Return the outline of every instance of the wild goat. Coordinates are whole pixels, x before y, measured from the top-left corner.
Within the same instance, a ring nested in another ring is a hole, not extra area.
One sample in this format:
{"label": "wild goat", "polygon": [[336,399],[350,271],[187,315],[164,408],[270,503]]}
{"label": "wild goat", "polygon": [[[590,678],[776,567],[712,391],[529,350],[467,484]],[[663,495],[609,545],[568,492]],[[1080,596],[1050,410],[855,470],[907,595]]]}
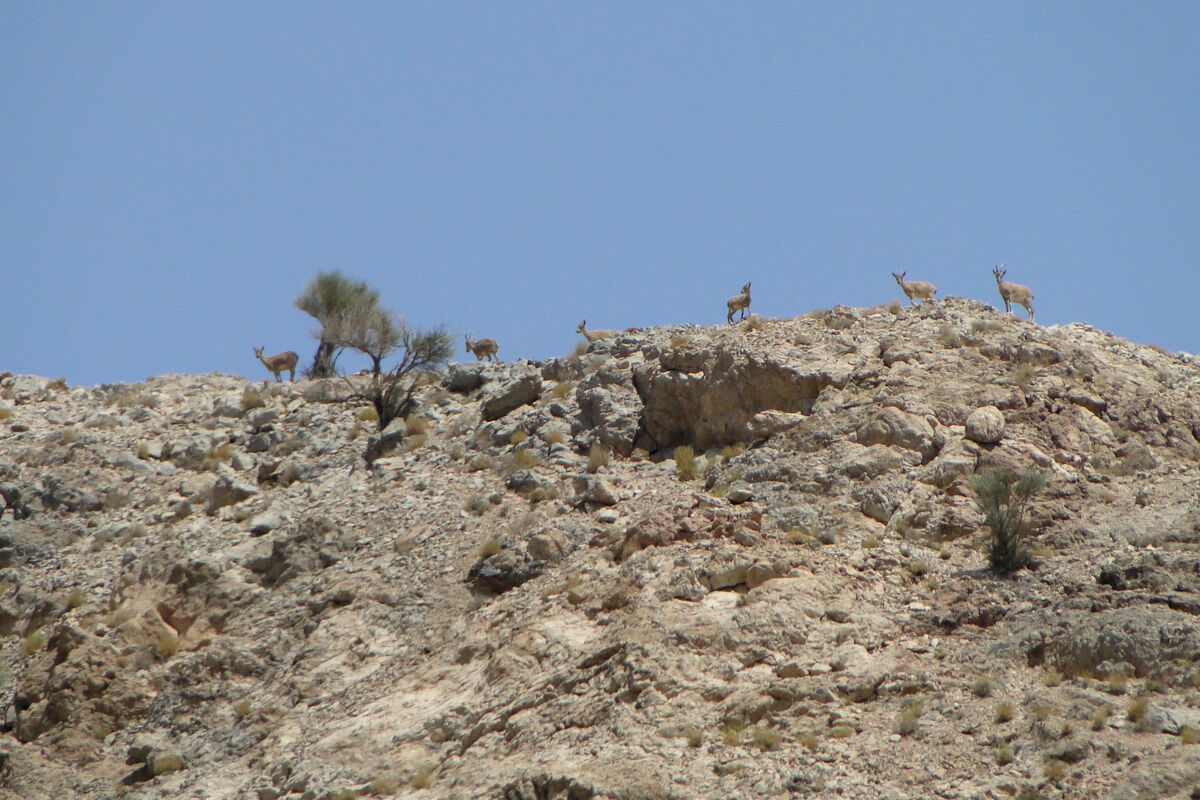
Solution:
{"label": "wild goat", "polygon": [[477,340],[472,340],[468,334],[465,338],[466,351],[473,353],[478,361],[486,358],[493,361],[498,361],[498,344],[494,338],[485,338]]}
{"label": "wild goat", "polygon": [[910,305],[917,305],[914,299],[919,299],[926,300],[933,299],[937,291],[935,286],[927,282],[921,281],[905,281],[906,272],[900,273],[892,273],[894,277],[904,293],[910,300]]}
{"label": "wild goat", "polygon": [[742,311],[741,315],[738,319],[745,319],[747,313],[751,303],[750,282],[747,282],[742,288],[740,293],[732,297],[727,300],[727,323],[733,323],[733,314],[737,311]]}
{"label": "wild goat", "polygon": [[289,372],[289,380],[294,381],[295,370],[298,360],[297,352],[287,351],[268,357],[263,356],[263,347],[253,348],[255,354],[259,359],[274,375],[277,382],[281,382],[281,373],[285,370]]}
{"label": "wild goat", "polygon": [[614,336],[616,332],[612,330],[588,330],[586,327],[586,320],[581,320],[577,328],[577,332],[581,333],[589,343],[597,341],[604,338]]}
{"label": "wild goat", "polygon": [[1007,282],[1003,280],[1007,270],[1001,269],[1006,265],[1000,264],[994,267],[993,273],[996,279],[1000,293],[1004,302],[1006,311],[1012,313],[1012,303],[1020,304],[1027,311],[1029,321],[1034,321],[1033,292],[1026,286]]}

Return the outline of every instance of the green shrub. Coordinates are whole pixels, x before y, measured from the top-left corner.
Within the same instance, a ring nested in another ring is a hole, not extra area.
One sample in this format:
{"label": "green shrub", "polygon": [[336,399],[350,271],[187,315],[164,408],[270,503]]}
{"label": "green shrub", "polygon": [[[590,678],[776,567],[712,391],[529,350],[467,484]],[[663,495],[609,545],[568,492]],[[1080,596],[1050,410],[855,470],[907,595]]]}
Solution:
{"label": "green shrub", "polygon": [[985,521],[991,532],[989,547],[989,562],[993,570],[1002,575],[1007,575],[1019,569],[1029,561],[1029,553],[1024,544],[1025,513],[1033,496],[1046,485],[1045,478],[1037,471],[1026,471],[1019,476],[1008,470],[989,469],[971,479],[971,485],[976,493],[976,505],[985,517]]}

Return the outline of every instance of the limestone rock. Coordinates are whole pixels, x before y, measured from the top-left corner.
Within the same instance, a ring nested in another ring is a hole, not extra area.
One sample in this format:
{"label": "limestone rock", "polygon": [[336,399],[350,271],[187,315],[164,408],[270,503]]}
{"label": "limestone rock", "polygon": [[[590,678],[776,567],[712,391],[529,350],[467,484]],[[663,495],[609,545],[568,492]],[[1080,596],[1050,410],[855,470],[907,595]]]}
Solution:
{"label": "limestone rock", "polygon": [[965,424],[965,435],[967,439],[980,444],[992,444],[1000,441],[1004,434],[1005,420],[1001,411],[993,406],[983,406],[974,410],[967,418]]}
{"label": "limestone rock", "polygon": [[857,433],[857,443],[864,445],[889,445],[920,453],[924,462],[932,459],[938,452],[933,430],[926,419],[893,407],[886,407],[876,414],[874,418],[860,428]]}
{"label": "limestone rock", "polygon": [[518,408],[537,399],[541,390],[542,381],[540,375],[534,372],[506,381],[493,389],[489,388],[488,393],[481,406],[481,413],[484,420],[497,420]]}

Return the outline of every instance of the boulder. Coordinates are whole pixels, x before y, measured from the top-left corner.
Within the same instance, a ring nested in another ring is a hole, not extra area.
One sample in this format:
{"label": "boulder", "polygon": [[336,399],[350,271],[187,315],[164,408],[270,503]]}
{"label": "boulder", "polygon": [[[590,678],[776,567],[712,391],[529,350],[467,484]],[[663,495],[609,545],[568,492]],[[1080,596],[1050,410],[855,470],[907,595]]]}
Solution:
{"label": "boulder", "polygon": [[1003,436],[1005,427],[1005,420],[1002,412],[994,406],[983,406],[974,410],[967,418],[965,424],[965,435],[968,440],[982,444],[992,444],[1000,441]]}
{"label": "boulder", "polygon": [[933,428],[925,418],[891,407],[883,409],[858,430],[857,437],[859,444],[868,445],[884,444],[902,448],[920,453],[925,462],[936,456],[938,449]]}
{"label": "boulder", "polygon": [[522,406],[535,401],[540,394],[543,379],[536,373],[530,373],[505,382],[489,394],[483,401],[481,407],[482,418],[486,421],[496,420]]}

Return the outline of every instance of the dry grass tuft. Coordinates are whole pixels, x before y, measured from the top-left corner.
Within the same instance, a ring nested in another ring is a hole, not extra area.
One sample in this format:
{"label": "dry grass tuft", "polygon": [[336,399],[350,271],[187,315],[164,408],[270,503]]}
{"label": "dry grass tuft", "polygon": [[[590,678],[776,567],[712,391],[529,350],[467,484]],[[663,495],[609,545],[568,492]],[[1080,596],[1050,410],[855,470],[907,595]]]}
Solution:
{"label": "dry grass tuft", "polygon": [[588,471],[593,473],[610,463],[612,454],[610,449],[606,446],[600,443],[594,443],[589,450]]}
{"label": "dry grass tuft", "polygon": [[690,481],[695,479],[701,473],[692,447],[687,445],[681,445],[675,449],[674,458],[676,465],[676,473],[679,480],[684,481]]}
{"label": "dry grass tuft", "polygon": [[902,712],[897,717],[894,728],[895,732],[902,736],[907,736],[911,735],[917,731],[919,727],[919,720],[922,715],[924,710],[923,704],[920,700],[915,700],[910,702]]}
{"label": "dry grass tuft", "polygon": [[41,649],[45,642],[44,637],[40,629],[29,632],[23,637],[19,649],[20,655],[26,659]]}
{"label": "dry grass tuft", "polygon": [[744,727],[741,723],[735,721],[731,721],[721,725],[721,739],[724,744],[732,746],[740,745],[743,739]]}
{"label": "dry grass tuft", "polygon": [[779,749],[782,742],[782,737],[779,732],[769,727],[760,725],[752,729],[750,736],[750,745],[761,751],[773,751]]}

